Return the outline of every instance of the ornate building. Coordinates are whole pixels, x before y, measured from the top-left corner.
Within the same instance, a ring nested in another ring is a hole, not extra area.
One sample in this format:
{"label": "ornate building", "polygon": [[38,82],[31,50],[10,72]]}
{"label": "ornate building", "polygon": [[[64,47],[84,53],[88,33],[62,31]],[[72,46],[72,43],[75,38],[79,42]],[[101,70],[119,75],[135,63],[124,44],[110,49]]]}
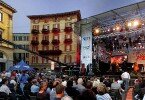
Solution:
{"label": "ornate building", "polygon": [[[27,33],[13,33],[13,43],[24,48],[28,50],[29,48],[29,35],[31,34]],[[16,47],[14,47],[14,52],[13,56],[14,62],[13,63],[15,64],[21,61],[22,60],[24,60],[28,65],[29,63],[29,52],[25,51],[26,50],[19,49]]]}
{"label": "ornate building", "polygon": [[[78,38],[76,34],[74,34],[74,23],[80,20],[81,18],[80,11],[73,11],[71,12],[60,13],[54,14],[38,15],[34,15],[28,16],[31,22],[30,46],[30,49],[35,52],[39,53],[41,55],[45,55],[45,56],[60,62],[70,64],[79,63],[78,58],[79,58],[77,54],[78,48],[78,44],[77,42]],[[30,64],[31,66],[39,68],[39,69],[49,67],[51,62],[51,61],[44,58],[40,57],[36,55],[30,55]]]}
{"label": "ornate building", "polygon": [[[12,42],[13,35],[12,33],[12,29],[13,25],[12,27],[13,22],[12,17],[13,19],[13,13],[16,13],[16,10],[1,0],[0,1],[0,34],[2,38],[8,40]],[[2,71],[13,65],[13,47],[11,45],[7,44],[1,42],[0,45],[0,71]]]}

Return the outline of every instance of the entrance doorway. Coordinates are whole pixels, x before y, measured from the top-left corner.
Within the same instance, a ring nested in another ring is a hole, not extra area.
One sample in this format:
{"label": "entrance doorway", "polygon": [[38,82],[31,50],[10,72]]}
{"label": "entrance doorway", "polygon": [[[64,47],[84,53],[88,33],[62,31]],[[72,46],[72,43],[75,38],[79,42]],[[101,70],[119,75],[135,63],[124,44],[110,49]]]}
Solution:
{"label": "entrance doorway", "polygon": [[0,72],[7,70],[6,69],[6,67],[4,62],[0,62]]}

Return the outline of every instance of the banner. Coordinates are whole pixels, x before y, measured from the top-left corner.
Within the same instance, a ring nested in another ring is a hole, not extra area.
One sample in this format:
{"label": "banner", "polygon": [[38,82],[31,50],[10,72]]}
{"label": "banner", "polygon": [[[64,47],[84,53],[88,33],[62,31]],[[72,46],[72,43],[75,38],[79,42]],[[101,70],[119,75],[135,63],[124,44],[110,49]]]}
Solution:
{"label": "banner", "polygon": [[92,34],[90,30],[87,30],[87,27],[86,29],[87,25],[86,27],[82,27],[81,40],[81,63],[85,64],[85,67],[90,64],[92,64]]}

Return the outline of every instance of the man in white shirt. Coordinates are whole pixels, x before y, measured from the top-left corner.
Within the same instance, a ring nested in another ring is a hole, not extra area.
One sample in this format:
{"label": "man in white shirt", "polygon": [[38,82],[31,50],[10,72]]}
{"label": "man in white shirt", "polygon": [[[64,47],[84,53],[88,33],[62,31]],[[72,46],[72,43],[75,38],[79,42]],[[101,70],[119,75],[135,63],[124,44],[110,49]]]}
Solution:
{"label": "man in white shirt", "polygon": [[121,77],[122,79],[125,83],[125,92],[127,90],[129,86],[130,74],[126,71],[122,73]]}
{"label": "man in white shirt", "polygon": [[3,92],[7,94],[8,96],[11,92],[8,86],[7,87],[8,81],[7,79],[2,79],[2,86],[0,88],[0,92]]}

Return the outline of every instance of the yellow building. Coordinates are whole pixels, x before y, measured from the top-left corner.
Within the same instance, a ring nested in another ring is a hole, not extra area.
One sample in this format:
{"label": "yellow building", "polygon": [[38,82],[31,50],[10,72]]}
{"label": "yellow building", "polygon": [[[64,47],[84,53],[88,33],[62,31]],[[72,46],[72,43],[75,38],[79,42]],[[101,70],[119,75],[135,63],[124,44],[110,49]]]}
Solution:
{"label": "yellow building", "polygon": [[[76,34],[74,32],[74,23],[80,20],[81,18],[80,11],[70,11],[72,12],[59,13],[55,14],[37,15],[32,15],[27,17],[31,20],[31,24],[30,45],[30,49],[33,51],[50,58],[63,63],[71,64],[78,63],[77,58],[78,43],[77,42],[78,38]],[[30,58],[30,65],[32,66],[40,69],[48,67],[50,68],[50,63],[52,62],[36,55],[32,55],[31,53]]]}
{"label": "yellow building", "polygon": [[[17,12],[16,11],[16,10],[1,0],[0,1],[0,34],[4,40],[5,39],[8,40],[12,42],[12,37],[13,39],[12,32],[12,23],[13,13]],[[11,45],[7,44],[1,42],[0,45],[0,72],[4,70],[13,65],[13,49]]]}

